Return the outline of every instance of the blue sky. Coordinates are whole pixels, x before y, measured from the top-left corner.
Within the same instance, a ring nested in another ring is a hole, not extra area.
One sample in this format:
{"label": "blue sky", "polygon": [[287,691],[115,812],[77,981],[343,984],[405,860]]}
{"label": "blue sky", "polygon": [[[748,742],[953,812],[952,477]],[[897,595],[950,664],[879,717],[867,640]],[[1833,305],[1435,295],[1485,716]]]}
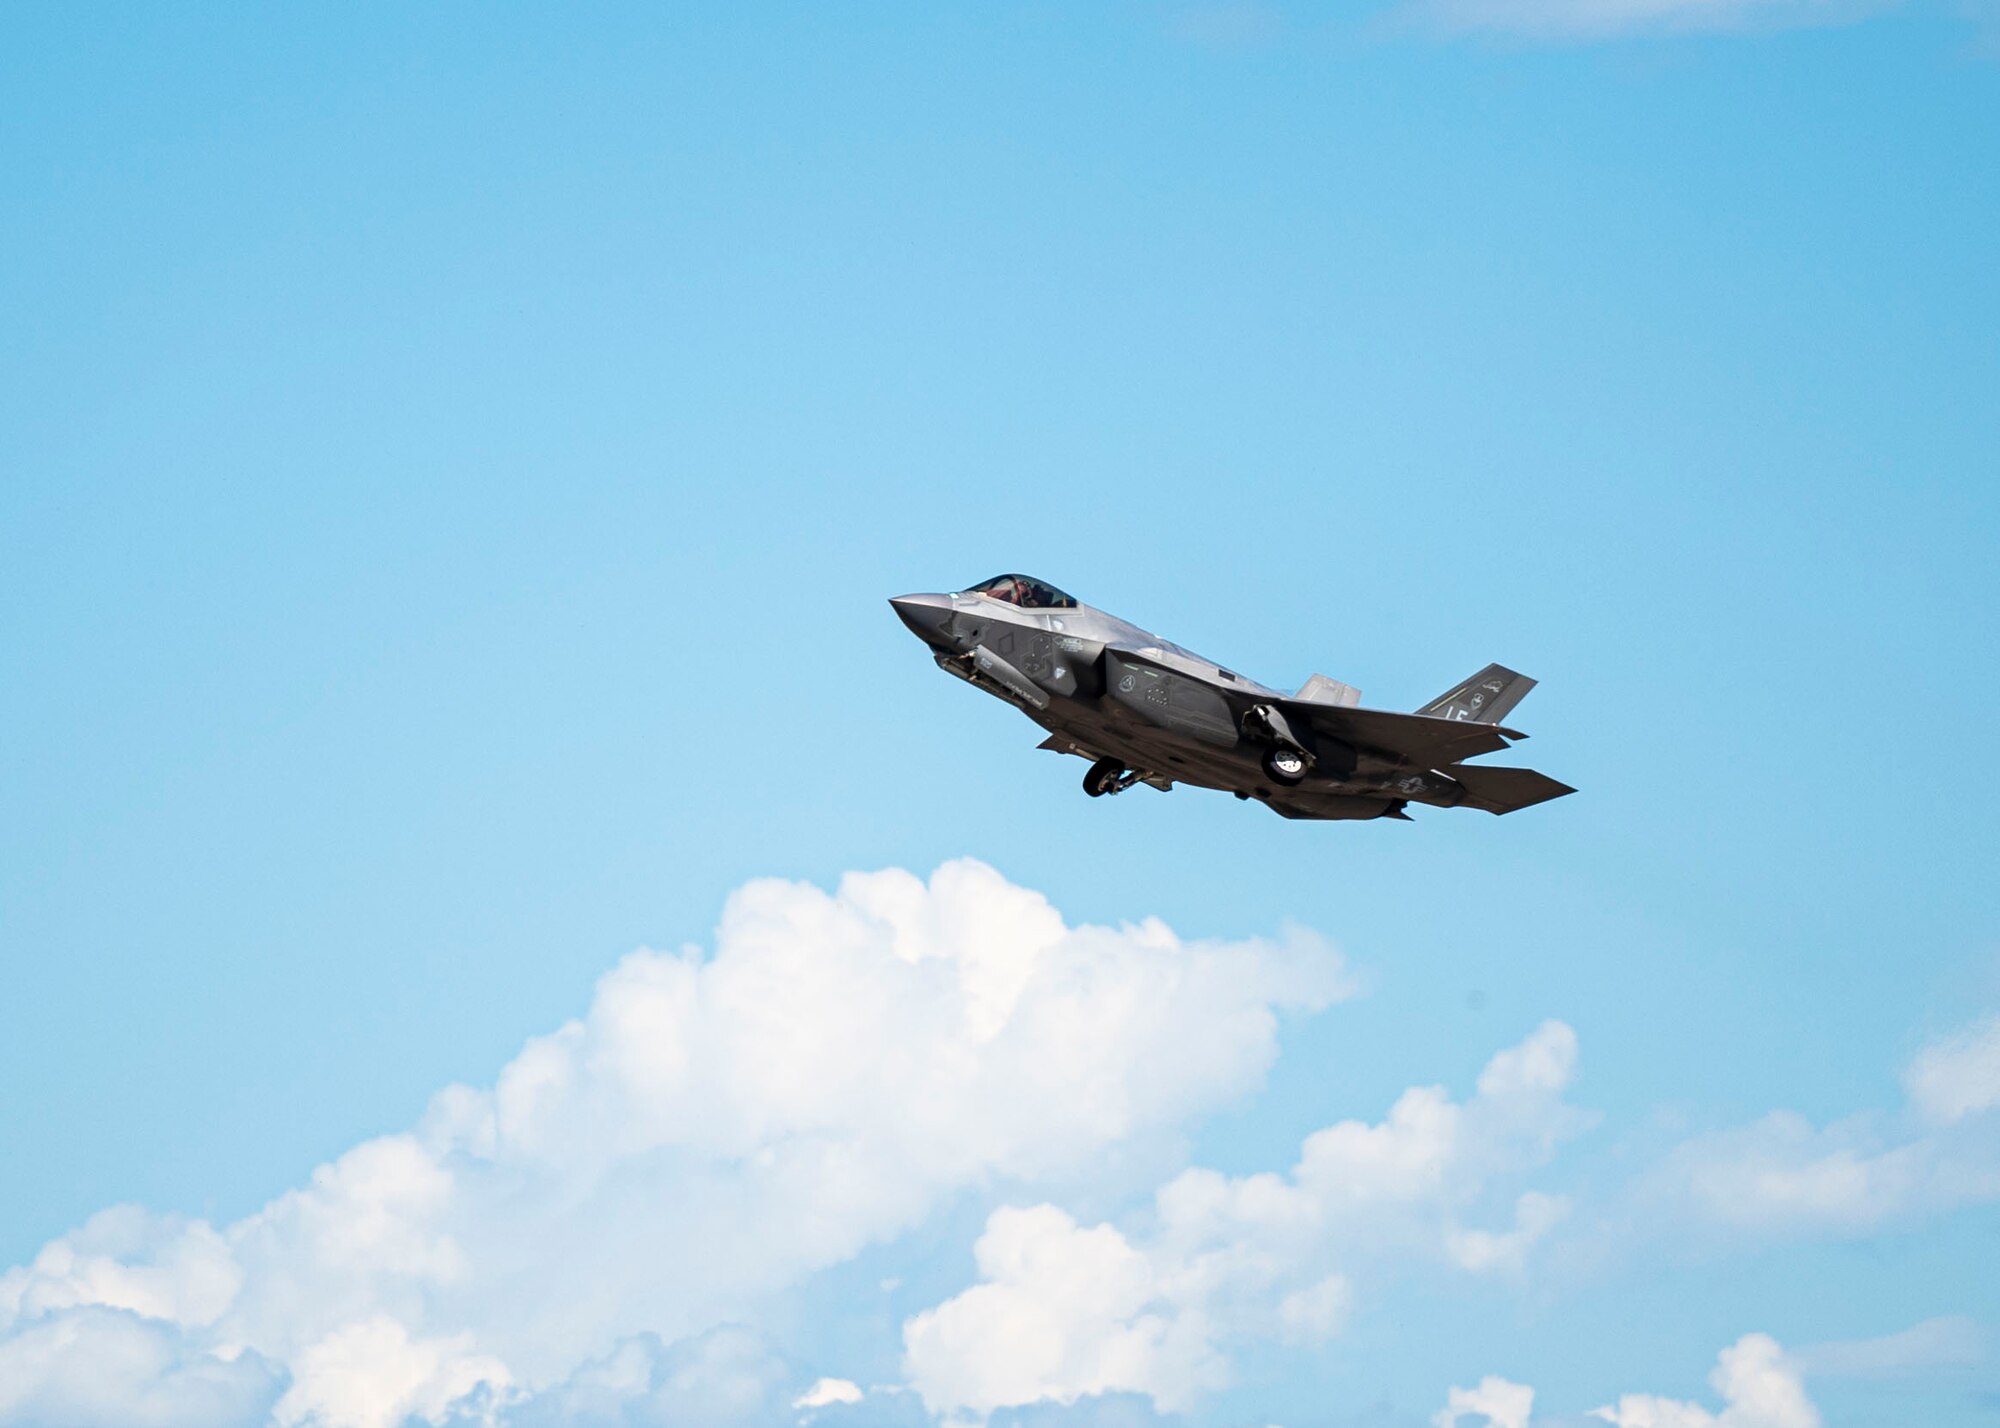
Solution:
{"label": "blue sky", "polygon": [[[109,1205],[160,1215],[101,1254],[174,1263],[196,1223],[249,1279],[226,1313],[95,1298],[51,1268],[0,1281],[0,1421],[87,1421],[35,1345],[61,1314],[168,1339],[200,1373],[225,1326],[269,1374],[231,1381],[249,1421],[384,1422],[472,1410],[420,1394],[349,1411],[299,1390],[334,1371],[245,1308],[288,1253],[239,1228],[354,1148],[417,1127],[442,1086],[490,1088],[527,1041],[588,1010],[599,978],[633,948],[707,947],[735,889],[975,858],[1082,926],[1164,921],[1178,935],[1140,992],[1217,938],[1266,971],[1287,926],[1320,934],[1353,995],[1240,992],[1276,1036],[1059,1166],[984,1155],[769,1281],[616,1303],[568,1363],[508,1368],[516,1415],[581,1413],[552,1395],[578,1363],[642,1341],[652,1364],[769,1362],[755,1414],[915,1412],[914,1394],[795,1412],[796,1379],[891,1389],[952,1376],[907,1347],[908,1325],[987,1284],[973,1250],[994,1219],[1172,1266],[1156,1191],[1187,1171],[1288,1174],[1308,1134],[1439,1084],[1472,1121],[1482,1066],[1553,1020],[1575,1036],[1574,1065],[1533,1094],[1550,1146],[1460,1168],[1429,1209],[1498,1231],[1529,1191],[1568,1207],[1515,1264],[1471,1274],[1413,1228],[1414,1201],[1279,1256],[1342,1277],[1352,1302],[1306,1346],[1260,1322],[1215,1330],[1231,1383],[1175,1398],[1138,1387],[999,1413],[1226,1424],[1417,1425],[1488,1373],[1536,1388],[1537,1425],[1644,1392],[1724,1407],[1705,1375],[1745,1334],[1771,1335],[1829,1424],[1984,1424],[2000,1404],[2000,915],[1982,717],[1998,703],[2000,79],[1988,16],[1937,5],[1154,5],[594,7],[48,9],[9,15],[0,49],[0,878],[0,1265],[29,1266]],[[1023,568],[1276,685],[1322,671],[1408,709],[1492,658],[1533,673],[1531,760],[1582,793],[1518,816],[1312,827],[1191,790],[1089,802],[1018,715],[936,674],[881,600]],[[476,1365],[526,1322],[478,1321],[431,1294],[356,1308]],[[650,1149],[635,1224],[687,1215],[672,1136]],[[1842,1182],[1803,1210],[1756,1211],[1755,1185]],[[638,1236],[630,1254],[671,1282],[686,1248]],[[583,1292],[551,1254],[549,1294]]]}

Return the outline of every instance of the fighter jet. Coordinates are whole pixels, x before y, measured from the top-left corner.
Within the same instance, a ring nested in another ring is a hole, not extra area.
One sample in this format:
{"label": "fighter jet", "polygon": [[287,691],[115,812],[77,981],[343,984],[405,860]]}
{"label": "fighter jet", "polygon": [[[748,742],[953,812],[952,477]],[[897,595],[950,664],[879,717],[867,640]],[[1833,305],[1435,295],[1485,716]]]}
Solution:
{"label": "fighter jet", "polygon": [[1465,764],[1464,760],[1506,748],[1526,736],[1499,724],[1536,682],[1501,665],[1490,665],[1412,713],[1363,709],[1358,690],[1317,673],[1287,696],[1030,577],[1007,573],[958,593],[917,593],[893,598],[890,605],[946,672],[1018,708],[1049,734],[1038,747],[1090,761],[1082,786],[1092,798],[1115,794],[1141,783],[1166,791],[1181,783],[1228,791],[1294,819],[1406,819],[1409,803],[1507,813],[1574,792],[1570,787],[1531,769]]}

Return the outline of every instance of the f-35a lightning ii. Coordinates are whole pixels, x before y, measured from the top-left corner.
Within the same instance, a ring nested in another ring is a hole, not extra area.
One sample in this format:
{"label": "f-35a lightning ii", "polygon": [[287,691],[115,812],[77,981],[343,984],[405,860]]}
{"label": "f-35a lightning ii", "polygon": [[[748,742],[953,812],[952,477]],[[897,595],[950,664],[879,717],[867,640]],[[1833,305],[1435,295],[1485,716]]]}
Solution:
{"label": "f-35a lightning ii", "polygon": [[1183,782],[1257,799],[1286,817],[1308,819],[1405,818],[1409,802],[1507,813],[1574,792],[1572,788],[1531,769],[1466,765],[1463,760],[1499,750],[1526,736],[1499,724],[1536,682],[1496,663],[1412,713],[1362,709],[1358,690],[1317,673],[1294,695],[1268,688],[1027,576],[1009,573],[955,594],[910,594],[889,601],[905,624],[930,647],[940,668],[1017,707],[1050,734],[1039,747],[1091,760],[1083,789],[1096,798],[1142,783],[1164,790]]}

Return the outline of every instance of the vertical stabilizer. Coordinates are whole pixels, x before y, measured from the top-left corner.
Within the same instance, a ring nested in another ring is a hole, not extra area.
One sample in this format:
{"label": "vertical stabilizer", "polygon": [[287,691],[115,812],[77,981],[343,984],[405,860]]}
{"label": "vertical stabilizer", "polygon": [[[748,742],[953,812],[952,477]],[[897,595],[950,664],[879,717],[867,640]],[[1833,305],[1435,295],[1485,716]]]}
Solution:
{"label": "vertical stabilizer", "polygon": [[1538,682],[1498,664],[1491,664],[1477,674],[1415,711],[1426,716],[1467,722],[1496,723],[1514,708]]}

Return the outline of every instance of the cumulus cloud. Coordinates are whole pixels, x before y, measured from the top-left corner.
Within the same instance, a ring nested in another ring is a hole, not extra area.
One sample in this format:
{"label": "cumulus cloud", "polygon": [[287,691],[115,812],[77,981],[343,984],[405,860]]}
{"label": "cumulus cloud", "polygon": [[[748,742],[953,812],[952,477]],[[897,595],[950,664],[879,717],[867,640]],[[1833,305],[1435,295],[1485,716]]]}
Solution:
{"label": "cumulus cloud", "polygon": [[442,1421],[453,1405],[484,1386],[491,1393],[507,1388],[512,1376],[498,1359],[473,1351],[470,1333],[429,1340],[414,1339],[397,1319],[381,1315],[342,1327],[311,1344],[291,1362],[292,1383],[275,1407],[274,1418],[280,1428],[308,1428],[317,1424],[349,1425],[353,1428],[393,1428],[413,1418],[434,1424]]}
{"label": "cumulus cloud", "polygon": [[1433,1428],[1458,1428],[1462,1420],[1479,1419],[1484,1428],[1528,1428],[1535,1392],[1531,1387],[1511,1382],[1497,1376],[1487,1375],[1473,1388],[1454,1387],[1449,1390],[1447,1405],[1432,1418]]}
{"label": "cumulus cloud", "polygon": [[[1469,1094],[1411,1086],[1377,1120],[1345,1119],[1306,1135],[1290,1168],[1240,1176],[1194,1167],[1159,1181],[1194,1120],[1258,1087],[1275,1055],[1280,1016],[1324,1007],[1352,990],[1340,957],[1316,937],[1189,941],[1158,922],[1073,928],[1040,896],[963,861],[922,879],[901,871],[849,876],[834,891],[765,880],[730,898],[711,951],[634,952],[601,979],[586,1015],[528,1043],[488,1087],[447,1087],[414,1128],[359,1144],[240,1222],[220,1226],[124,1206],[102,1212],[0,1276],[0,1424],[266,1425],[270,1428],[546,1428],[575,1422],[634,1428],[921,1423],[932,1413],[999,1424],[1148,1424],[1225,1386],[1246,1343],[1322,1343],[1413,1265],[1432,1275],[1521,1275],[1572,1208],[1533,1178],[1592,1118],[1567,1100],[1579,1057],[1574,1031],[1554,1020],[1490,1058]],[[2000,1020],[1989,1018],[1921,1050],[1905,1072],[1906,1108],[1818,1127],[1789,1113],[1677,1146],[1645,1184],[1712,1223],[1856,1232],[1919,1211],[2000,1197]],[[902,1322],[906,1388],[807,1374],[753,1325],[781,1321],[786,1290],[915,1228],[944,1207],[975,1216],[991,1206],[968,1284]],[[1816,1428],[1801,1373],[1876,1377],[1976,1359],[1978,1327],[1946,1318],[1881,1338],[1787,1354],[1758,1334],[1725,1350],[1713,1379],[1720,1407],[1634,1393],[1597,1413],[1618,1428]],[[1436,1421],[1526,1428],[1530,1390],[1494,1377],[1452,1392]],[[1097,1223],[1142,1184],[1157,1187],[1133,1213]]]}
{"label": "cumulus cloud", "polygon": [[461,1399],[448,1428],[640,1428],[735,1428],[802,1421],[796,1409],[849,1403],[836,1392],[819,1403],[788,1402],[787,1387],[795,1377],[792,1365],[761,1332],[743,1325],[721,1325],[671,1345],[646,1332],[623,1339],[604,1354],[583,1362],[561,1381],[537,1391]]}
{"label": "cumulus cloud", "polygon": [[65,1308],[34,1315],[0,1340],[0,1422],[44,1428],[100,1428],[111,1423],[126,1428],[245,1428],[266,1422],[284,1380],[279,1370],[254,1353],[202,1348],[176,1326],[126,1310],[93,1306]]}
{"label": "cumulus cloud", "polygon": [[1792,1111],[1776,1111],[1747,1126],[1691,1139],[1675,1148],[1644,1191],[1678,1202],[1711,1223],[1743,1229],[1792,1234],[1814,1232],[1858,1234],[1892,1221],[2000,1198],[2000,1039],[2000,1019],[1990,1017],[1919,1052],[1902,1077],[1910,1103],[1901,1117],[1861,1114],[1820,1128]]}
{"label": "cumulus cloud", "polygon": [[1111,1225],[1084,1228],[1053,1205],[996,1210],[974,1250],[982,1282],[951,1300],[910,1320],[904,1331],[912,1384],[934,1412],[967,1412],[981,1419],[995,1409],[1049,1399],[1063,1402],[1119,1390],[1145,1393],[1167,1412],[1185,1407],[1200,1388],[1220,1385],[1223,1373],[1199,1309],[1177,1304],[1150,1261]]}
{"label": "cumulus cloud", "polygon": [[[1723,1404],[1713,1411],[1696,1403],[1640,1393],[1623,1395],[1615,1404],[1594,1409],[1588,1416],[1618,1428],[1822,1428],[1819,1413],[1806,1393],[1799,1365],[1768,1335],[1751,1332],[1721,1352],[1709,1380]],[[1433,1428],[1529,1428],[1536,1394],[1532,1388],[1489,1374],[1475,1388],[1450,1388],[1447,1403],[1432,1419]]]}
{"label": "cumulus cloud", "polygon": [[1709,1379],[1724,1406],[1715,1413],[1694,1403],[1641,1394],[1624,1395],[1616,1404],[1594,1410],[1593,1416],[1618,1428],[1821,1428],[1820,1414],[1807,1395],[1798,1367],[1770,1336],[1752,1332],[1721,1353]]}
{"label": "cumulus cloud", "polygon": [[1228,1381],[1227,1342],[1248,1336],[1310,1342],[1338,1333],[1351,1309],[1351,1269],[1387,1255],[1412,1255],[1474,1271],[1517,1267],[1530,1244],[1560,1216],[1563,1201],[1529,1191],[1516,1199],[1511,1231],[1470,1231],[1462,1224],[1502,1178],[1537,1166],[1590,1119],[1562,1099],[1576,1068],[1576,1037],[1567,1024],[1550,1022],[1488,1062],[1473,1096],[1461,1104],[1436,1085],[1406,1090],[1381,1122],[1344,1121],[1307,1136],[1291,1173],[1235,1177],[1191,1168],[1158,1189],[1149,1223],[1130,1234],[1114,1225],[1082,1226],[1053,1204],[995,1211],[976,1249],[978,1283],[905,1323],[905,1362],[910,1382],[934,1412],[979,1419],[1001,1408],[1119,1391],[1147,1395],[1161,1411],[1175,1412]]}
{"label": "cumulus cloud", "polygon": [[793,1400],[793,1408],[819,1408],[837,1404],[853,1404],[861,1402],[864,1396],[859,1386],[848,1380],[823,1376],[814,1382],[806,1391]]}
{"label": "cumulus cloud", "polygon": [[1232,942],[1185,941],[1156,920],[1118,927],[1070,927],[1044,899],[975,862],[955,862],[925,880],[901,871],[847,876],[833,893],[777,880],[749,883],[728,900],[713,951],[635,952],[602,979],[587,1015],[529,1043],[488,1089],[447,1088],[416,1129],[361,1144],[249,1218],[224,1228],[119,1210],[96,1218],[0,1279],[0,1360],[13,1366],[0,1422],[52,1422],[64,1365],[117,1338],[138,1377],[99,1379],[137,1405],[272,1388],[270,1364],[290,1379],[273,1411],[279,1423],[363,1428],[411,1417],[440,1423],[472,1401],[528,1413],[556,1391],[647,1399],[669,1342],[695,1343],[802,1278],[899,1234],[955,1195],[986,1184],[1058,1185],[1088,1178],[1112,1150],[1171,1140],[1195,1117],[1256,1087],[1275,1055],[1278,1014],[1321,1007],[1349,992],[1339,956],[1310,934]]}
{"label": "cumulus cloud", "polygon": [[1528,1190],[1516,1200],[1513,1226],[1510,1230],[1454,1229],[1447,1234],[1447,1248],[1453,1260],[1465,1269],[1476,1272],[1521,1269],[1533,1247],[1569,1213],[1570,1203],[1567,1198]]}
{"label": "cumulus cloud", "polygon": [[0,1330],[15,1322],[82,1305],[105,1306],[189,1326],[211,1325],[226,1311],[240,1287],[241,1273],[225,1240],[205,1223],[152,1214],[138,1206],[118,1206],[98,1213],[77,1230],[45,1246],[31,1263],[0,1274]]}
{"label": "cumulus cloud", "polygon": [[1921,1050],[1907,1069],[1902,1082],[1913,1106],[1927,1119],[1936,1124],[1950,1125],[2000,1106],[2000,1014],[1994,1014]]}

